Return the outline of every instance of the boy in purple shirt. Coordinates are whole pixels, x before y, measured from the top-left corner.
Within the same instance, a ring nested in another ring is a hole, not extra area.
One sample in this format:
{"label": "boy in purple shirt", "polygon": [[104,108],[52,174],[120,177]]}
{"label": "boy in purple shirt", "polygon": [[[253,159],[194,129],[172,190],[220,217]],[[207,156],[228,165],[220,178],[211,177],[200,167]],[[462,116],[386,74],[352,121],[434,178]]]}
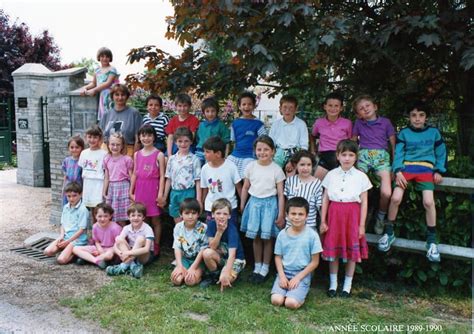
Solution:
{"label": "boy in purple shirt", "polygon": [[393,158],[396,139],[394,128],[389,119],[377,115],[378,107],[373,98],[367,95],[361,95],[354,100],[352,107],[358,118],[355,122],[352,133],[352,139],[356,141],[358,138],[360,147],[357,166],[361,170],[366,173],[372,170],[380,177],[381,181],[379,206],[374,228],[375,233],[379,235],[383,233],[385,219],[392,191],[391,186],[391,171],[390,158]]}

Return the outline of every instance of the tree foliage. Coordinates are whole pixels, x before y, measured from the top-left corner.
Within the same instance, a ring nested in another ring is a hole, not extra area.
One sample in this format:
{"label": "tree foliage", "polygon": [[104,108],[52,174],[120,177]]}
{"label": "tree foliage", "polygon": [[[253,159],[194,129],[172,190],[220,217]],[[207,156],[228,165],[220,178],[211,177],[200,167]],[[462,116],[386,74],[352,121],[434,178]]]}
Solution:
{"label": "tree foliage", "polygon": [[349,99],[361,93],[368,93],[378,98],[384,111],[394,119],[400,119],[409,102],[415,99],[423,99],[433,104],[435,111],[451,112],[455,117],[458,136],[456,140],[458,153],[474,155],[474,103],[472,98],[474,87],[474,53],[473,4],[467,0],[409,1],[314,1],[310,2],[266,1],[243,2],[209,0],[200,2],[173,1],[175,15],[168,18],[169,27],[166,37],[176,39],[185,49],[179,57],[173,57],[153,45],[132,49],[129,54],[129,63],[145,60],[147,71],[143,74],[127,77],[132,85],[159,92],[177,92],[190,89],[201,95],[213,93],[220,97],[235,95],[248,87],[261,85],[272,88],[272,94],[290,91],[300,97],[306,109],[318,110],[322,98],[329,90],[340,89]]}
{"label": "tree foliage", "polygon": [[57,70],[61,68],[59,54],[60,50],[47,30],[45,30],[37,36],[32,36],[27,25],[24,23],[11,22],[9,16],[4,11],[0,9],[0,94],[13,94],[13,80],[10,74],[25,63],[40,63],[53,70]]}

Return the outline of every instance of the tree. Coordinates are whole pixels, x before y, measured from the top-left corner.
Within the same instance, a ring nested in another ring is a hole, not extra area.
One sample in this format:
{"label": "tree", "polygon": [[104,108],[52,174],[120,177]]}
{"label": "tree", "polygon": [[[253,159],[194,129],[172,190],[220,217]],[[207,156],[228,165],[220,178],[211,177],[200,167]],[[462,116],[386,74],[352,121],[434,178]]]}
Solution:
{"label": "tree", "polygon": [[13,81],[11,73],[24,64],[29,62],[36,63],[40,63],[53,70],[61,69],[59,52],[60,51],[53,38],[46,29],[40,35],[33,37],[29,31],[28,26],[24,23],[10,22],[10,17],[4,11],[0,9],[0,94],[13,94]]}
{"label": "tree", "polygon": [[95,59],[91,58],[86,58],[84,57],[79,60],[75,61],[68,65],[70,67],[86,67],[87,69],[87,73],[92,76],[94,75],[95,71],[99,66],[99,64]]}
{"label": "tree", "polygon": [[[175,39],[186,48],[179,57],[173,57],[153,46],[131,49],[129,56],[130,63],[145,60],[148,71],[142,75],[128,77],[129,84],[159,91],[177,92],[192,89],[202,96],[214,91],[220,96],[233,95],[250,86],[271,87],[273,93],[292,91],[302,99],[307,108],[318,109],[322,98],[328,90],[341,89],[348,98],[367,92],[379,99],[384,111],[394,119],[401,119],[408,102],[421,98],[432,104],[436,110],[453,114],[457,123],[457,153],[474,157],[474,55],[473,3],[465,0],[411,1],[353,1],[273,2],[240,2],[208,0],[198,5],[172,0],[176,13],[168,19],[169,26],[166,37]],[[226,51],[215,56],[215,45]]]}

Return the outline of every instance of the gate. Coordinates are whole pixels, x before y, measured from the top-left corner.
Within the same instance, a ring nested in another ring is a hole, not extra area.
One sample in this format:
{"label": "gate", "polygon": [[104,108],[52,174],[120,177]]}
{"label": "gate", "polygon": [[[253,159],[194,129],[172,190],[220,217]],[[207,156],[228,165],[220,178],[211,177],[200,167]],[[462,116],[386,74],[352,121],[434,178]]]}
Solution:
{"label": "gate", "polygon": [[48,117],[48,101],[47,97],[41,97],[40,100],[41,109],[42,127],[42,141],[43,155],[44,177],[44,187],[51,187],[51,179],[50,156],[50,151]]}
{"label": "gate", "polygon": [[0,100],[0,162],[5,163],[11,163],[12,159],[12,127],[13,103],[12,98],[8,97],[1,97]]}

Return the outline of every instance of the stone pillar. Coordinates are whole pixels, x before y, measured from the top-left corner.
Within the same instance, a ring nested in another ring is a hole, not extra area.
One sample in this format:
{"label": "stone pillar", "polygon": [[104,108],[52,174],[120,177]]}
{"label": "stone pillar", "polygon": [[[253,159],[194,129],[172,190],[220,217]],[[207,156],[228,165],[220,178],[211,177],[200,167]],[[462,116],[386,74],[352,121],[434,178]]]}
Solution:
{"label": "stone pillar", "polygon": [[[25,64],[12,73],[14,84],[15,111],[16,119],[17,147],[18,170],[17,173],[17,183],[31,186],[40,187],[45,185],[43,154],[43,136],[42,132],[43,124],[40,101],[40,96],[47,96],[49,88],[49,75],[51,71],[41,64]],[[23,104],[18,104],[20,98]],[[21,129],[18,124],[22,124]]]}

